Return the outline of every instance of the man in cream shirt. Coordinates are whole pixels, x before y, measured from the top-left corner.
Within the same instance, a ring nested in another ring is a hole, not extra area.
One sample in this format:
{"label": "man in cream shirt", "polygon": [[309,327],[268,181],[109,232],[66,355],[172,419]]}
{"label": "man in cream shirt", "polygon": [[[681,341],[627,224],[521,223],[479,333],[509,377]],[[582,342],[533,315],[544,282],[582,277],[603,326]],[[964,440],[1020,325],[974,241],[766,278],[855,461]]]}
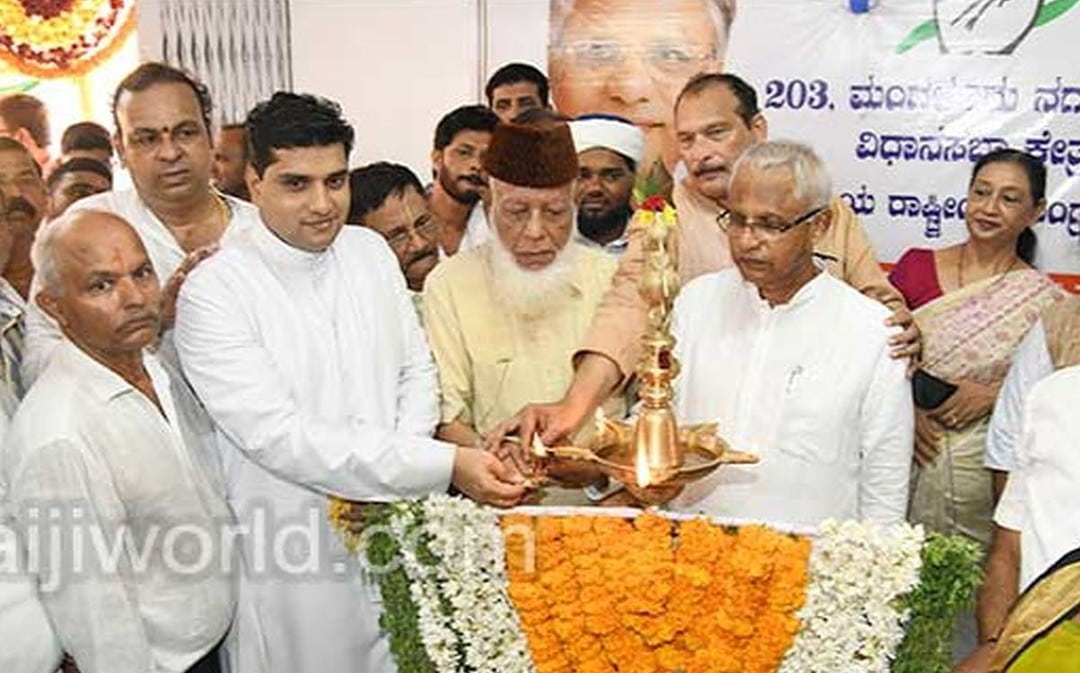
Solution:
{"label": "man in cream shirt", "polygon": [[760,464],[722,467],[711,476],[686,488],[672,504],[677,509],[758,521],[813,525],[829,518],[860,518],[888,525],[904,520],[913,440],[913,407],[904,362],[889,357],[888,309],[825,272],[814,258],[815,246],[829,225],[831,184],[821,160],[806,146],[787,142],[768,142],[751,147],[735,164],[730,187],[728,237],[735,267],[698,277],[685,286],[677,299],[673,319],[676,353],[683,367],[675,386],[678,418],[687,423],[718,421],[720,435],[735,448],[760,455]]}

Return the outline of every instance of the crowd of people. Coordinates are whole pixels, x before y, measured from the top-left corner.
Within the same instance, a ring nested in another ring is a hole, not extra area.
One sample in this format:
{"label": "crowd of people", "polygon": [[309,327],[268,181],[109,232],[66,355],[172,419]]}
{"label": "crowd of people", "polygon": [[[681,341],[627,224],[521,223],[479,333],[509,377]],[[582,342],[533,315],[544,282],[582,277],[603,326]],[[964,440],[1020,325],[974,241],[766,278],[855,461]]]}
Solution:
{"label": "crowd of people", "polygon": [[[624,488],[589,470],[550,472],[551,485],[537,493],[534,461],[519,447],[575,441],[601,407],[610,418],[633,414],[634,376],[647,314],[637,287],[647,264],[643,229],[634,226],[635,181],[647,171],[651,140],[634,122],[601,109],[554,111],[545,74],[526,64],[505,65],[487,83],[487,103],[450,110],[434,128],[429,186],[405,166],[383,159],[350,170],[355,133],[338,104],[314,95],[280,92],[255,106],[241,124],[213,125],[210,93],[194,77],[166,64],[144,63],[122,80],[113,96],[114,134],[89,121],[67,129],[59,157],[50,158],[47,120],[25,93],[0,100],[0,311],[3,359],[0,476],[0,671],[48,673],[61,667],[86,673],[394,671],[372,571],[349,552],[328,520],[329,497],[363,503],[453,492],[489,505],[610,505],[633,501]],[[1080,304],[1032,266],[1033,225],[1046,207],[1046,167],[1017,149],[991,152],[974,164],[966,204],[967,240],[948,249],[908,251],[886,277],[854,212],[836,195],[824,160],[805,142],[773,139],[753,86],[735,74],[707,71],[689,77],[671,97],[672,173],[680,292],[671,323],[682,372],[675,384],[677,414],[685,422],[716,421],[729,444],[760,456],[760,465],[726,467],[674,496],[670,509],[751,522],[812,526],[828,519],[860,519],[887,525],[906,520],[973,539],[989,553],[977,612],[980,643],[957,671],[1044,670],[1080,645],[1074,549],[1080,546],[1077,396],[1080,383]],[[113,149],[134,186],[112,190]],[[298,528],[314,532],[305,546],[289,542]],[[120,539],[110,559],[97,552]]]}

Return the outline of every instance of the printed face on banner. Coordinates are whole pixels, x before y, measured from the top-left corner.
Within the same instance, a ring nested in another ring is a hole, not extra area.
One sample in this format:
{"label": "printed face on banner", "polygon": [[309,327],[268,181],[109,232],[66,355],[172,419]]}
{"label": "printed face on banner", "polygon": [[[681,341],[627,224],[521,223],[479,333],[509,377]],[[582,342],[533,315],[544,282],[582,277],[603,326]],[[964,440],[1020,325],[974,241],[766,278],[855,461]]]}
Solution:
{"label": "printed face on banner", "polygon": [[671,172],[678,160],[673,127],[674,100],[688,79],[700,71],[721,71],[727,44],[727,22],[723,13],[734,4],[728,0],[552,0],[549,45],[549,63],[551,90],[556,110],[571,116],[594,113],[614,114],[630,119],[646,133],[646,152],[641,167],[645,173],[660,159]]}

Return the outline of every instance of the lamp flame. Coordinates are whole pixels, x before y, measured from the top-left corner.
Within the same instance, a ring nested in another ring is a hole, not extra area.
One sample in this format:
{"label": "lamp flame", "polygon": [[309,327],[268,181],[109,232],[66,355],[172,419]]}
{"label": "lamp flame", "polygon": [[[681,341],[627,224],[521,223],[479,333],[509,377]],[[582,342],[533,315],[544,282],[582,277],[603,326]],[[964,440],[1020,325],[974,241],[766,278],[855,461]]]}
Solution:
{"label": "lamp flame", "polygon": [[539,434],[534,434],[532,444],[532,452],[534,456],[542,458],[547,456],[548,452],[547,448],[540,439]]}

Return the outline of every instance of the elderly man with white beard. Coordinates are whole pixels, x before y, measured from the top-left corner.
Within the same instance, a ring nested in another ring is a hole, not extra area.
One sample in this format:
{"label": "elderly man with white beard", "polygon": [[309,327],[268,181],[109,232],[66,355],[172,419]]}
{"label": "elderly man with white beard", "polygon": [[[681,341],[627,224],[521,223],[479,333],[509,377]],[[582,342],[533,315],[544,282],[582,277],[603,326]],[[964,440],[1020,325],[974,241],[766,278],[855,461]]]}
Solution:
{"label": "elderly man with white beard", "polygon": [[[615,259],[572,240],[575,221],[573,189],[579,166],[568,124],[548,118],[533,122],[501,124],[495,130],[483,164],[490,177],[491,206],[489,216],[495,236],[486,243],[443,262],[427,278],[424,295],[424,323],[438,368],[442,401],[439,437],[461,445],[480,446],[486,434],[533,399],[559,400],[573,375],[570,357],[586,330],[616,268]],[[581,491],[552,489],[544,503],[584,503]],[[609,400],[609,412],[618,414],[624,409],[620,399]]]}

